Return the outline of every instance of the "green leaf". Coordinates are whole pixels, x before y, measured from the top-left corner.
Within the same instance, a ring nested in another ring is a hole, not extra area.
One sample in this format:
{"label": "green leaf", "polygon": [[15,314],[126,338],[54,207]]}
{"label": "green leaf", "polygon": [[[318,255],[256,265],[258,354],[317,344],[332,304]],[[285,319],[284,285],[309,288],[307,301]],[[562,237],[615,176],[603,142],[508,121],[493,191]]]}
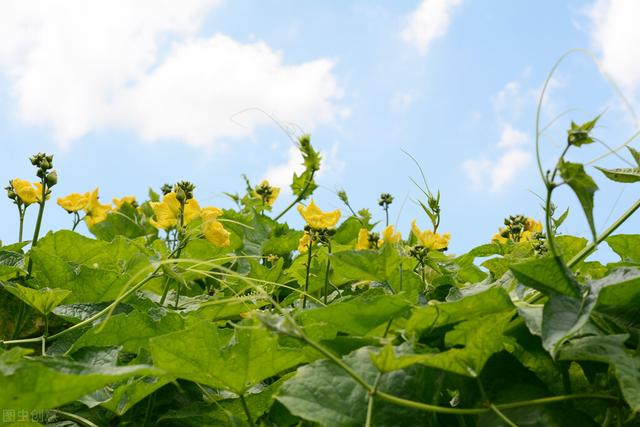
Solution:
{"label": "green leaf", "polygon": [[420,333],[426,330],[431,330],[438,327],[463,321],[481,316],[514,310],[514,307],[509,296],[505,290],[498,287],[494,287],[482,292],[470,295],[456,301],[440,303],[435,301],[427,306],[416,308],[407,322],[405,329],[409,334]]}
{"label": "green leaf", "polygon": [[136,208],[128,203],[124,203],[118,211],[111,212],[107,215],[106,219],[94,225],[89,230],[99,239],[107,241],[111,241],[117,236],[123,236],[131,239],[147,235],[157,235],[157,230],[151,225],[146,226],[139,220]]}
{"label": "green leaf", "polygon": [[559,355],[559,360],[575,360],[600,362],[610,364],[613,368],[619,383],[622,394],[633,412],[640,412],[640,357],[636,352],[626,349],[624,343],[630,337],[626,334],[598,336],[585,337],[573,340],[563,346]]}
{"label": "green leaf", "polygon": [[388,352],[378,356],[372,355],[373,363],[382,371],[387,371],[401,369],[416,364],[420,364],[469,377],[478,377],[488,359],[494,354],[504,349],[505,343],[510,340],[502,334],[513,313],[499,313],[476,318],[460,323],[445,335],[445,346],[451,348],[445,351],[422,354],[402,355],[393,358]]}
{"label": "green leaf", "polygon": [[149,366],[142,365],[119,367],[89,364],[50,357],[25,359],[19,359],[15,358],[15,352],[24,349],[13,349],[9,352],[0,353],[0,408],[18,408],[22,410],[40,410],[53,408],[70,403],[93,391],[97,390],[107,385],[127,378],[144,375],[158,375],[158,371]]}
{"label": "green leaf", "polygon": [[629,146],[627,146],[627,148],[631,154],[635,161],[638,166],[640,167],[640,151],[637,150]]}
{"label": "green leaf", "polygon": [[565,182],[569,185],[576,195],[582,207],[587,219],[594,241],[596,238],[596,233],[593,214],[594,200],[594,195],[598,187],[592,178],[585,172],[582,164],[562,161],[559,164],[559,170],[561,175]]}
{"label": "green leaf", "polygon": [[128,314],[119,314],[111,317],[104,323],[99,323],[88,330],[74,343],[68,353],[72,353],[81,348],[91,346],[98,347],[121,346],[123,352],[138,353],[141,348],[148,348],[150,338],[182,329],[184,325],[182,317],[163,308],[156,308],[146,314],[136,310]]}
{"label": "green leaf", "polygon": [[15,277],[19,274],[26,274],[24,259],[25,257],[23,253],[2,249],[0,252],[0,280],[6,280]]}
{"label": "green leaf", "polygon": [[552,295],[549,300],[544,306],[543,313],[541,334],[543,347],[555,358],[560,347],[563,343],[575,336],[588,321],[597,300],[600,286],[592,286],[588,295],[581,299],[576,298],[564,295]]}
{"label": "green leaf", "polygon": [[307,198],[317,189],[317,185],[314,180],[312,174],[309,170],[305,170],[302,174],[298,175],[295,171],[293,175],[291,187],[293,195],[298,197],[302,197],[301,200],[303,200]]}
{"label": "green leaf", "polygon": [[604,174],[608,178],[613,181],[621,183],[634,183],[640,181],[640,167],[634,168],[625,168],[607,169],[595,166],[596,168]]}
{"label": "green leaf", "polygon": [[51,288],[34,289],[16,284],[4,284],[5,290],[6,290],[42,314],[47,315],[72,293],[71,291],[63,289],[49,289]]}
{"label": "green leaf", "polygon": [[601,116],[602,115],[598,115],[597,117],[580,125],[579,125],[572,121],[570,129],[568,131],[568,143],[572,145],[580,147],[580,146],[593,143],[594,140],[589,134]]}
{"label": "green leaf", "polygon": [[[319,360],[298,369],[294,377],[284,383],[275,396],[291,413],[303,419],[329,427],[361,427],[365,423],[367,407],[367,392],[338,366],[329,360]],[[380,377],[378,384],[378,390],[407,399],[422,401],[429,401],[433,398],[434,390],[423,385],[435,383],[435,373],[422,367],[417,366]],[[427,412],[406,408],[399,410],[398,406],[379,400],[375,400],[372,417],[373,425],[381,426],[394,425],[404,425],[435,426],[433,417]],[[371,362],[369,355],[374,347],[363,347],[343,358],[344,362],[369,383],[373,384],[378,376],[378,371]]]}
{"label": "green leaf", "polygon": [[315,322],[320,322],[330,325],[339,331],[358,336],[364,336],[378,326],[408,312],[409,305],[406,300],[398,296],[386,295],[382,289],[378,288],[369,290],[351,299],[334,303],[325,307],[301,311],[297,318],[303,325]]}
{"label": "green leaf", "polygon": [[548,295],[558,294],[576,297],[580,297],[579,285],[573,276],[570,271],[562,269],[560,260],[550,257],[538,258],[509,266],[517,280],[524,285],[535,289]]}
{"label": "green leaf", "polygon": [[306,361],[306,357],[300,348],[281,347],[276,336],[255,324],[242,322],[233,329],[220,329],[207,321],[185,330],[150,339],[151,352],[155,365],[166,371],[171,375],[214,387],[225,388],[241,395],[251,387],[263,380]]}
{"label": "green leaf", "polygon": [[606,238],[606,242],[616,254],[620,256],[621,260],[625,262],[631,262],[640,264],[640,234],[620,234],[618,235],[610,236]]}

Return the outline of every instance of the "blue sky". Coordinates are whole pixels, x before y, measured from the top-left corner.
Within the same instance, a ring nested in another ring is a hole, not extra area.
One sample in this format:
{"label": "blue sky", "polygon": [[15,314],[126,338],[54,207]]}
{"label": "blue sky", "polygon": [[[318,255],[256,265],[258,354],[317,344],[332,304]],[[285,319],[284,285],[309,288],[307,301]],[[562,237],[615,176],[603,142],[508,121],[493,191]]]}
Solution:
{"label": "blue sky", "polygon": [[[539,195],[543,189],[535,167],[533,138],[536,102],[547,74],[560,55],[572,48],[589,48],[635,107],[640,77],[640,32],[632,19],[640,13],[640,5],[632,0],[503,2],[470,0],[277,2],[200,0],[178,1],[7,1],[0,5],[0,141],[3,151],[0,162],[3,179],[29,178],[33,172],[27,156],[39,151],[53,153],[60,180],[53,197],[100,188],[101,200],[132,194],[143,200],[148,188],[183,179],[197,183],[196,195],[202,205],[231,206],[222,191],[243,191],[242,172],[256,183],[265,177],[285,186],[300,160],[286,134],[268,118],[266,114],[312,134],[312,142],[323,154],[324,162],[315,199],[323,209],[343,208],[334,191],[345,188],[355,208],[368,207],[380,221],[384,215],[375,202],[382,191],[396,196],[390,215],[406,235],[413,217],[425,228],[429,222],[412,201],[421,196],[408,177],[419,178],[418,170],[402,149],[418,158],[432,189],[442,191],[442,230],[452,232],[451,250],[458,253],[488,241],[507,215],[521,213],[541,219]],[[552,81],[542,115],[544,124],[570,108],[543,136],[543,163],[551,167],[560,150],[570,120],[585,121],[606,110],[595,134],[612,146],[617,146],[637,130],[637,122],[587,56],[575,55],[562,64]],[[590,166],[601,188],[596,197],[596,225],[601,230],[638,198],[637,188],[608,183]],[[586,235],[588,228],[572,195],[560,190],[557,205],[572,208],[564,232]],[[0,203],[0,239],[9,243],[17,238],[17,209],[7,201]],[[44,229],[68,227],[72,219],[52,202],[45,213]],[[599,144],[569,155],[571,160],[588,162],[604,152]],[[598,163],[612,168],[626,165],[612,155]],[[621,231],[637,232],[640,221],[636,215]],[[273,209],[277,212],[289,203],[292,196],[284,194]],[[284,219],[300,226],[295,210]],[[35,220],[35,208],[26,222]]]}

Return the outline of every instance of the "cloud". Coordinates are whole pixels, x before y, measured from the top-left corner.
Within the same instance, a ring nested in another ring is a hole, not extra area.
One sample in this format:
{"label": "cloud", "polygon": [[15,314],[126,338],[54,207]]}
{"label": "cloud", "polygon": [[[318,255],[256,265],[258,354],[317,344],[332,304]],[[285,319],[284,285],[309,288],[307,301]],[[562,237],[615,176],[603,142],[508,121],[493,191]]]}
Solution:
{"label": "cloud", "polygon": [[392,112],[397,113],[401,113],[407,111],[415,101],[415,95],[409,92],[397,92],[393,94],[390,103],[390,107]]}
{"label": "cloud", "polygon": [[509,123],[503,126],[501,135],[499,140],[497,144],[497,147],[509,149],[523,145],[529,142],[529,136],[524,132],[513,128]]}
{"label": "cloud", "polygon": [[602,65],[605,71],[626,89],[631,90],[636,90],[640,81],[640,27],[637,22],[640,15],[640,3],[636,0],[597,0],[588,12],[592,22],[591,38],[596,48],[602,53]]}
{"label": "cloud", "polygon": [[445,35],[449,27],[453,9],[461,3],[461,0],[423,0],[419,7],[409,15],[406,21],[406,26],[401,33],[401,36],[404,41],[414,46],[422,55],[426,55],[433,41]]}
{"label": "cloud", "polygon": [[222,138],[247,136],[269,120],[264,114],[244,114],[240,125],[231,120],[234,114],[248,108],[259,108],[284,120],[295,122],[309,130],[319,125],[331,123],[342,113],[336,104],[343,94],[333,74],[334,60],[323,58],[297,64],[286,64],[282,54],[261,41],[243,43],[222,34],[200,36],[202,18],[219,7],[220,0],[189,0],[178,2],[167,0],[112,0],[52,0],[32,1],[10,0],[0,4],[0,28],[4,29],[0,43],[0,68],[4,71],[16,101],[19,118],[28,124],[50,127],[59,143],[68,143],[93,131],[107,128],[133,131],[148,140],[177,140],[195,146],[216,146]]}
{"label": "cloud", "polygon": [[532,160],[532,155],[521,147],[531,141],[526,133],[513,127],[509,124],[504,124],[499,139],[495,146],[500,150],[497,158],[493,160],[483,157],[479,159],[467,159],[461,165],[462,170],[466,173],[468,181],[473,189],[477,191],[487,191],[495,194],[503,192],[512,184],[519,173],[528,167]]}

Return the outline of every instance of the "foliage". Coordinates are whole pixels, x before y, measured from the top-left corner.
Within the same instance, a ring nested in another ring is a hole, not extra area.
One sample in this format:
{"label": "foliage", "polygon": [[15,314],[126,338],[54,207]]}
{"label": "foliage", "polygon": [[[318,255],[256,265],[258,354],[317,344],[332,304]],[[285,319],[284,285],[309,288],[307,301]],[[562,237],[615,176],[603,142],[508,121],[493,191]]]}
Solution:
{"label": "foliage", "polygon": [[[640,206],[636,204],[603,235],[594,235],[592,211],[596,184],[581,164],[565,161],[568,148],[590,144],[597,119],[582,125],[571,124],[567,146],[554,171],[546,175],[545,234],[541,223],[521,215],[511,216],[493,241],[456,256],[448,253],[449,233],[437,234],[440,219],[440,193],[433,197],[424,180],[426,203],[419,202],[434,228],[422,231],[415,224],[404,240],[392,226],[375,235],[369,212],[354,213],[343,190],[341,198],[353,214],[338,224],[341,212],[322,212],[313,201],[297,208],[308,224],[299,231],[278,220],[295,204],[309,198],[316,187],[313,176],[320,167],[320,156],[306,135],[298,140],[306,171],[293,177],[294,203],[272,219],[271,208],[280,191],[265,181],[255,188],[248,182],[245,196],[231,195],[239,209],[199,207],[193,184],[184,181],[162,189],[163,197],[151,190],[149,200],[138,204],[131,196],[117,200],[115,207],[97,202],[98,190],[61,199],[60,205],[74,215],[73,229],[84,218],[94,239],[69,230],[52,231],[29,242],[0,246],[0,407],[18,414],[39,414],[32,425],[132,425],[193,426],[206,425],[321,426],[576,425],[638,425],[640,406],[640,234],[610,234]],[[554,219],[551,198],[554,187],[567,183],[577,196],[593,232],[593,241],[557,233],[569,211]],[[38,204],[40,222],[48,193],[55,183],[51,176],[52,156],[39,155],[42,197],[10,187],[10,199],[19,204],[21,224],[29,204]],[[620,257],[619,262],[608,264],[584,260],[604,240]],[[619,182],[635,182],[626,171],[604,172]],[[379,203],[387,219],[393,196],[383,193]],[[99,206],[101,217],[79,214]]]}

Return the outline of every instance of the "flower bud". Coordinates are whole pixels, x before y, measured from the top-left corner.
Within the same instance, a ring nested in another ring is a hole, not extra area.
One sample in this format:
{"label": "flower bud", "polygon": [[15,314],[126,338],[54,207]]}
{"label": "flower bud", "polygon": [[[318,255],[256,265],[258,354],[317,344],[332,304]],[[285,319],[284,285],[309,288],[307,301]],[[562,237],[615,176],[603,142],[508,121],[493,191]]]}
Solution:
{"label": "flower bud", "polygon": [[176,195],[176,199],[180,204],[184,204],[186,202],[187,198],[187,197],[183,189],[181,188],[177,188]]}
{"label": "flower bud", "polygon": [[46,175],[46,183],[48,187],[52,187],[56,185],[58,181],[58,178],[57,173],[55,170]]}

